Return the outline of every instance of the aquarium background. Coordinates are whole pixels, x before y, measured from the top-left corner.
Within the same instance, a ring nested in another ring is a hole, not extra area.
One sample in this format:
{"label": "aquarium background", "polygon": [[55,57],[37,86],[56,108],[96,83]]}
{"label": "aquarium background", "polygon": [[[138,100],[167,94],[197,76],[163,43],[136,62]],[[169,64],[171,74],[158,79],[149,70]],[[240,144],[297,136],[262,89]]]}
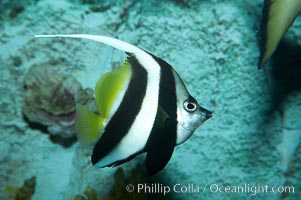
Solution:
{"label": "aquarium background", "polygon": [[[17,1],[1,0],[0,5],[0,162],[0,199],[15,199],[18,194],[35,200],[112,199],[301,199],[301,137],[301,70],[300,66],[301,38],[301,18],[297,18],[295,22],[286,34],[278,48],[263,70],[258,70],[259,44],[259,31],[263,2],[259,0],[246,1],[226,0],[222,1],[212,0],[121,1],[79,0],[39,0]],[[177,71],[186,83],[188,89],[201,105],[213,111],[213,117],[200,127],[188,141],[177,147],[170,161],[163,171],[152,177],[146,176],[144,166],[145,155],[140,155],[130,162],[115,168],[96,169],[90,162],[91,149],[82,148],[77,141],[74,131],[74,104],[79,101],[93,107],[93,91],[96,81],[104,73],[120,66],[125,58],[124,53],[99,43],[77,39],[33,38],[32,34],[59,34],[81,33],[111,36],[124,40],[143,48],[169,62]],[[294,186],[294,192],[256,192],[252,191],[236,192],[216,191],[212,185],[227,186]],[[179,192],[172,191],[164,195],[161,191],[137,192],[137,184],[147,184],[150,188],[168,186],[172,189],[178,183],[184,190]],[[133,184],[135,192],[127,192],[125,187],[129,184]],[[23,184],[33,176],[36,181],[31,184]]]}

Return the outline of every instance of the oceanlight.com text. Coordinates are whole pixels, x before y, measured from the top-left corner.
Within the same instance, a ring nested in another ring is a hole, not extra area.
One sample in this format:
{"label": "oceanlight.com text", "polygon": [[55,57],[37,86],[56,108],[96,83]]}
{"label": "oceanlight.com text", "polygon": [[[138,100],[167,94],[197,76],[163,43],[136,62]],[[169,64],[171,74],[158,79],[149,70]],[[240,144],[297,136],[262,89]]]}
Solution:
{"label": "oceanlight.com text", "polygon": [[294,186],[273,186],[257,184],[257,185],[244,184],[240,185],[226,185],[218,184],[212,183],[214,184],[208,184],[201,186],[192,183],[190,184],[177,184],[170,186],[171,185],[166,185],[159,183],[143,183],[135,185],[129,183],[126,187],[127,192],[133,192],[149,194],[161,194],[165,195],[172,192],[177,193],[203,193],[207,192],[214,193],[244,193],[249,194],[254,196],[259,193],[294,193],[295,191]]}
{"label": "oceanlight.com text", "polygon": [[215,193],[247,193],[251,195],[255,195],[259,193],[292,193],[296,192],[293,190],[295,190],[294,186],[278,186],[260,185],[262,184],[255,185],[245,184],[238,186],[223,185],[215,184],[211,184],[209,187],[210,192]]}

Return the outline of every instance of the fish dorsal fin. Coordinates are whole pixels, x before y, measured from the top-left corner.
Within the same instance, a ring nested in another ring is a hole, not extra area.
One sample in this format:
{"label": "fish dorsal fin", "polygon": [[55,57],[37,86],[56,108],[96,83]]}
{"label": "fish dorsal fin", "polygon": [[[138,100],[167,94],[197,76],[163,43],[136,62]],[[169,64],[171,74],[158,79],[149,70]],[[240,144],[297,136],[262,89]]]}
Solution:
{"label": "fish dorsal fin", "polygon": [[114,103],[119,96],[122,90],[123,91],[124,91],[126,85],[129,81],[131,76],[131,68],[130,64],[127,59],[123,64],[122,66],[117,69],[110,72],[108,72],[101,77],[98,81],[95,88],[96,105],[100,113],[103,118],[107,118],[109,117],[112,110],[113,103]]}
{"label": "fish dorsal fin", "polygon": [[158,64],[150,54],[142,49],[127,42],[117,39],[110,37],[98,35],[80,34],[59,34],[55,35],[33,35],[34,37],[39,38],[61,37],[68,38],[77,38],[86,39],[106,44],[122,51],[129,53],[134,54],[137,59],[141,65],[142,66],[153,76],[152,80],[157,81],[158,78],[159,80],[159,75],[160,67]]}
{"label": "fish dorsal fin", "polygon": [[136,55],[136,56],[143,55],[149,55],[145,51],[129,43],[110,37],[98,35],[78,34],[57,34],[55,35],[34,35],[32,36],[39,38],[48,37],[57,37],[74,38],[78,38],[92,40],[94,41],[103,43],[111,46],[122,51],[132,53]]}
{"label": "fish dorsal fin", "polygon": [[91,144],[99,137],[102,132],[104,125],[104,118],[102,118],[89,110],[85,107],[80,104],[76,104],[76,110],[75,127],[77,136],[80,143],[82,145],[85,147],[90,145]]}

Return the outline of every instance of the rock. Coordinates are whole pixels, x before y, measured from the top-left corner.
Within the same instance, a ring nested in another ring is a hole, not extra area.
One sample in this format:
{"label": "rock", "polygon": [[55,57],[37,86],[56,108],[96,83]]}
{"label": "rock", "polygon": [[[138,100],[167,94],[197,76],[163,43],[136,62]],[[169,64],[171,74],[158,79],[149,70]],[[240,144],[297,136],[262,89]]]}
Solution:
{"label": "rock", "polygon": [[75,118],[75,107],[77,102],[85,105],[93,102],[93,91],[88,89],[84,90],[74,77],[64,75],[54,70],[51,63],[43,63],[41,64],[32,66],[28,71],[24,78],[24,95],[22,109],[24,114],[30,123],[31,122],[38,123],[47,127],[48,132],[52,135],[60,135],[66,138],[74,136],[75,132],[75,128],[74,124]]}

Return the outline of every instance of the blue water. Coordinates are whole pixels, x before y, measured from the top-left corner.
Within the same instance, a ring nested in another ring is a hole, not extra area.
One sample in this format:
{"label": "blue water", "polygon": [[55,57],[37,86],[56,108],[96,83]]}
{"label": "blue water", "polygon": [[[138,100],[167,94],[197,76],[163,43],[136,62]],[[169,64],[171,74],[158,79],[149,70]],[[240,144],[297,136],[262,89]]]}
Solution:
{"label": "blue water", "polygon": [[[259,71],[257,66],[259,54],[259,34],[263,1],[188,1],[182,0],[154,1],[96,1],[72,0],[10,1],[5,0],[0,2],[0,95],[0,199],[16,199],[20,195],[25,195],[34,200],[71,199],[88,199],[88,195],[101,199],[300,199],[301,195],[300,153],[301,123],[300,69],[301,21],[298,17],[286,34],[275,52],[263,69]],[[80,146],[75,133],[74,120],[76,103],[86,104],[92,110],[96,110],[94,99],[94,89],[98,79],[105,73],[117,68],[124,62],[126,55],[122,52],[95,42],[77,39],[47,38],[32,38],[33,34],[72,34],[74,33],[104,35],[124,40],[142,48],[168,62],[178,73],[185,83],[188,90],[202,106],[213,112],[213,117],[199,127],[186,142],[176,147],[170,160],[165,168],[155,176],[149,177],[146,172],[143,154],[124,164],[114,168],[97,168],[92,165],[90,158],[93,147],[84,148]]]}

